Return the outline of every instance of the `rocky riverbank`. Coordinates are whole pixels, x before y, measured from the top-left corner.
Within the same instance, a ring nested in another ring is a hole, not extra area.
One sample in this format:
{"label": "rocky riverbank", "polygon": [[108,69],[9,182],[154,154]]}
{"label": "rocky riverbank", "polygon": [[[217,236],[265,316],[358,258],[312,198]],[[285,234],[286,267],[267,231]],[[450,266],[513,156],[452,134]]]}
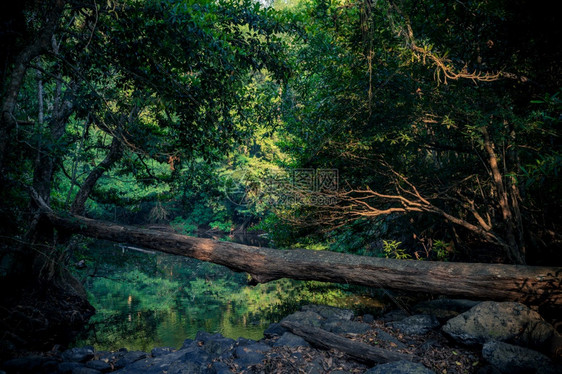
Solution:
{"label": "rocky riverbank", "polygon": [[560,362],[562,339],[552,326],[543,320],[538,313],[519,303],[478,302],[463,300],[438,299],[417,304],[410,312],[394,310],[377,319],[371,315],[355,316],[352,311],[324,306],[310,305],[272,325],[265,331],[263,340],[257,341],[240,338],[236,340],[200,331],[194,340],[187,339],[179,349],[168,347],[155,348],[150,352],[130,351],[123,349],[116,352],[96,351],[91,347],[74,348],[60,352],[55,350],[38,355],[9,359],[0,366],[5,373],[51,373],[94,374],[107,373],[132,374],[141,373],[156,374],[295,373],[319,374],[324,373],[367,373],[371,374],[398,373],[477,373],[481,374],[512,373],[532,373],[549,374],[562,373]]}

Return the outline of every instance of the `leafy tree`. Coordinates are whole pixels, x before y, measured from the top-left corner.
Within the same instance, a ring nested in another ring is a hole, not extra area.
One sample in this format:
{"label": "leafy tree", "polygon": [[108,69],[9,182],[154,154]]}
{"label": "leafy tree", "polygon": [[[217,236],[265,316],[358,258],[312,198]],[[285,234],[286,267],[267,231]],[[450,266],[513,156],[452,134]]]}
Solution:
{"label": "leafy tree", "polygon": [[[340,194],[341,205],[322,209],[300,209],[296,217],[302,222],[315,222],[311,217],[323,218],[319,222],[337,227],[349,219],[381,217],[387,215],[421,215],[426,218],[416,230],[422,231],[441,221],[449,222],[449,229],[440,231],[460,243],[486,243],[503,251],[503,257],[514,263],[534,262],[547,247],[540,244],[560,223],[545,204],[539,209],[536,204],[541,194],[533,194],[526,186],[533,183],[524,167],[548,159],[553,172],[542,180],[556,190],[560,186],[555,166],[559,148],[558,113],[546,121],[538,121],[536,101],[555,93],[560,86],[560,73],[554,69],[560,57],[552,48],[559,32],[552,17],[531,29],[540,14],[527,3],[493,1],[474,3],[393,2],[331,3],[315,1],[305,3],[300,10],[304,35],[294,50],[298,70],[285,93],[284,112],[287,132],[293,135],[289,150],[298,155],[302,167],[337,167],[348,190]],[[550,76],[544,76],[543,66],[549,66]],[[531,30],[529,37],[518,30]]]}

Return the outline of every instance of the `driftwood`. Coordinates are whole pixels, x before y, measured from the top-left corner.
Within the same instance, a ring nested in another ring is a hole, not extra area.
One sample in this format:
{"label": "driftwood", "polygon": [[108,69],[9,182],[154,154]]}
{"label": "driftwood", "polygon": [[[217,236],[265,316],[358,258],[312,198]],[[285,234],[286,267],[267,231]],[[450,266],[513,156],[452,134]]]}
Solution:
{"label": "driftwood", "polygon": [[232,270],[251,274],[255,281],[261,283],[283,278],[355,284],[372,287],[404,290],[478,299],[517,301],[535,305],[562,306],[562,267],[538,267],[515,265],[471,263],[457,263],[386,259],[330,252],[297,249],[285,250],[252,247],[244,245],[145,229],[94,220],[74,215],[64,217],[47,210],[46,215],[59,230],[136,246],[172,254],[190,257],[226,266]]}
{"label": "driftwood", "polygon": [[419,361],[419,358],[413,355],[405,354],[391,351],[371,346],[367,344],[355,341],[324,330],[319,328],[289,321],[282,321],[281,326],[286,328],[294,334],[302,337],[313,346],[328,350],[333,349],[339,350],[351,358],[357,361],[368,364],[380,364],[395,361],[405,360],[410,361]]}

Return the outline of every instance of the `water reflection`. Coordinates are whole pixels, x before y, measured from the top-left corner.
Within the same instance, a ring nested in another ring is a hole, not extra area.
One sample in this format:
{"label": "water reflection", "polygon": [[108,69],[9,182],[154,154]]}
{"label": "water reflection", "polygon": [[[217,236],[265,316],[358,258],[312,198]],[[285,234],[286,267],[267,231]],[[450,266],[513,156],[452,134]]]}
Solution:
{"label": "water reflection", "polygon": [[309,303],[325,304],[351,308],[376,313],[383,305],[374,296],[376,292],[363,289],[364,294],[357,294],[357,289],[318,282],[306,282],[283,279],[255,286],[247,286],[247,274],[235,273],[224,267],[178,256],[144,253],[129,249],[116,248],[113,243],[99,241],[82,254],[89,265],[82,275],[87,276],[85,284],[91,301],[97,311],[84,332],[74,345],[92,345],[99,350],[113,350],[123,347],[130,349],[148,351],[157,346],[169,346],[178,348],[186,338],[194,338],[198,331],[219,332],[225,336],[233,338],[243,337],[257,340],[263,337],[263,331],[271,323]]}

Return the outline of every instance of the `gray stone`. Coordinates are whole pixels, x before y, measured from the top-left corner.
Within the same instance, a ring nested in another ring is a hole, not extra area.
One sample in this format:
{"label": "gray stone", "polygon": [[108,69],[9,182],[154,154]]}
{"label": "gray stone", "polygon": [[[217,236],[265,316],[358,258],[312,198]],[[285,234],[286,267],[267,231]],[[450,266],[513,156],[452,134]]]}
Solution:
{"label": "gray stone", "polygon": [[262,353],[271,350],[270,346],[262,342],[254,342],[253,344],[245,345],[236,347],[235,351],[238,357],[239,357],[239,353],[255,352],[259,352]]}
{"label": "gray stone", "polygon": [[84,367],[84,365],[80,363],[76,362],[63,362],[59,364],[57,368],[57,373],[64,374],[70,374],[74,371],[72,370],[79,368]]}
{"label": "gray stone", "polygon": [[312,312],[317,314],[326,319],[351,320],[354,316],[354,311],[347,309],[343,309],[331,306],[321,305],[306,305],[302,307],[302,312]]}
{"label": "gray stone", "polygon": [[400,309],[396,309],[398,310],[393,310],[385,314],[379,319],[383,322],[389,322],[400,321],[410,316],[410,314],[406,312],[407,311]]}
{"label": "gray stone", "polygon": [[512,302],[498,302],[488,301],[480,303],[468,311],[451,319],[443,326],[442,331],[458,342],[468,345],[480,345],[492,340],[502,341],[540,349],[546,348],[555,334],[554,328],[542,319],[540,315],[523,304]]}
{"label": "gray stone", "polygon": [[413,311],[417,314],[426,314],[435,316],[439,321],[443,322],[469,310],[481,302],[464,299],[437,299],[435,300],[423,301],[413,307]]}
{"label": "gray stone", "polygon": [[273,323],[269,325],[269,326],[264,332],[264,336],[270,338],[283,335],[283,334],[288,331],[278,323]]}
{"label": "gray stone", "polygon": [[254,340],[241,337],[239,337],[236,341],[236,346],[245,346],[254,344],[257,342]]}
{"label": "gray stone", "polygon": [[211,334],[205,331],[198,331],[195,338],[195,341],[201,342],[205,342],[209,340],[220,338],[223,336],[219,333]]}
{"label": "gray stone", "polygon": [[229,366],[222,362],[218,361],[213,363],[211,367],[211,371],[210,372],[214,374],[231,374],[232,372],[229,367]]}
{"label": "gray stone", "polygon": [[375,317],[371,314],[364,314],[362,318],[363,322],[367,323],[371,323],[374,322]]}
{"label": "gray stone", "polygon": [[171,347],[157,347],[151,350],[151,356],[154,357],[158,357],[174,352],[174,349]]}
{"label": "gray stone", "polygon": [[377,328],[373,330],[376,332],[376,337],[378,340],[387,342],[395,344],[397,348],[401,349],[406,348],[406,345],[401,342],[393,336],[389,334],[383,330]]}
{"label": "gray stone", "polygon": [[190,347],[194,342],[194,340],[190,339],[186,339],[183,343],[181,348],[179,349],[182,349]]}
{"label": "gray stone", "polygon": [[86,363],[86,367],[93,369],[98,370],[102,372],[107,372],[112,370],[112,366],[108,363],[104,361],[100,360],[93,360]]}
{"label": "gray stone", "polygon": [[395,322],[390,322],[389,325],[395,329],[397,329],[404,334],[409,335],[423,335],[436,328],[440,325],[438,321],[435,316],[427,315],[414,315]]}
{"label": "gray stone", "polygon": [[80,367],[72,370],[72,374],[101,374],[102,372],[98,370],[86,367]]}
{"label": "gray stone", "polygon": [[314,312],[310,311],[300,311],[292,314],[284,318],[281,322],[287,321],[302,324],[316,327],[320,327],[324,318],[318,314]]}
{"label": "gray stone", "polygon": [[206,340],[202,347],[207,353],[214,357],[228,357],[232,355],[232,351],[236,342],[230,338],[226,338],[219,334],[218,336],[216,335],[211,336],[210,338]]}
{"label": "gray stone", "polygon": [[131,352],[126,352],[123,356],[116,361],[114,365],[117,368],[122,368],[127,366],[135,362],[143,359],[147,357],[147,353],[140,351],[129,351]]}
{"label": "gray stone", "polygon": [[101,360],[110,360],[111,358],[114,354],[113,352],[105,351],[97,351],[95,352],[94,353],[94,359]]}
{"label": "gray stone", "polygon": [[147,358],[139,360],[115,372],[119,374],[136,374],[140,373],[147,374],[161,374],[165,373],[172,374],[181,374],[202,373],[207,370],[211,360],[209,354],[199,347],[195,345],[168,354],[153,358]]}
{"label": "gray stone", "polygon": [[502,373],[510,374],[527,373],[546,373],[553,372],[552,365],[549,358],[539,352],[526,348],[497,341],[490,341],[483,345],[482,354],[484,359],[496,368]]}
{"label": "gray stone", "polygon": [[251,351],[238,355],[238,358],[234,361],[241,367],[247,367],[255,365],[260,363],[265,359],[265,355],[263,353]]}
{"label": "gray stone", "polygon": [[321,324],[324,329],[337,334],[345,333],[356,334],[362,334],[370,330],[372,328],[369,324],[361,322],[345,320],[331,320]]}
{"label": "gray stone", "polygon": [[439,346],[439,342],[437,340],[431,339],[425,342],[419,347],[419,351],[425,353],[432,349],[432,348],[437,347]]}
{"label": "gray stone", "polygon": [[275,347],[282,346],[293,347],[304,346],[308,347],[309,343],[304,340],[303,338],[288,332],[286,333],[285,333],[276,341],[274,345]]}
{"label": "gray stone", "polygon": [[94,358],[94,349],[90,347],[83,347],[81,348],[72,348],[67,350],[62,353],[62,358],[64,361],[81,362],[85,362]]}
{"label": "gray stone", "polygon": [[397,361],[394,362],[378,365],[366,371],[365,374],[436,374],[432,371],[421,364],[408,361]]}
{"label": "gray stone", "polygon": [[326,371],[323,366],[323,360],[319,358],[316,358],[309,363],[306,368],[306,373],[309,374],[324,374]]}

